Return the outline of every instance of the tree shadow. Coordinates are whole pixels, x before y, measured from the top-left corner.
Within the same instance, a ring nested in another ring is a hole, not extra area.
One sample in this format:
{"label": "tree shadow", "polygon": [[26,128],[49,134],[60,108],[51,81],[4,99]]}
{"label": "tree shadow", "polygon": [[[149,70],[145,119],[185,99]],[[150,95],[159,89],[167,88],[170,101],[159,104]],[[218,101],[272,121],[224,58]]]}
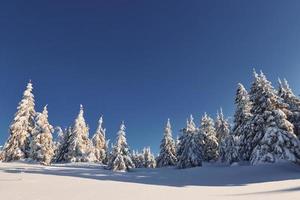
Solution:
{"label": "tree shadow", "polygon": [[[190,186],[240,186],[254,183],[258,183],[278,181],[300,179],[300,168],[298,165],[289,163],[279,163],[277,164],[268,164],[257,166],[235,166],[229,167],[225,166],[208,164],[201,167],[186,169],[167,168],[153,169],[134,169],[129,172],[116,172],[105,170],[103,166],[95,164],[87,165],[64,165],[42,166],[34,164],[9,168],[0,168],[0,171],[8,173],[22,173],[39,174],[61,176],[74,177],[104,181],[112,181],[132,183],[155,185],[179,187]],[[289,191],[299,190],[299,188],[292,189]]]}
{"label": "tree shadow", "polygon": [[298,192],[300,191],[300,187],[290,187],[292,188],[287,188],[275,190],[264,191],[258,192],[244,193],[234,194],[228,195],[231,196],[243,196],[258,195],[270,194],[275,193],[276,195],[276,193],[280,194],[290,192]]}

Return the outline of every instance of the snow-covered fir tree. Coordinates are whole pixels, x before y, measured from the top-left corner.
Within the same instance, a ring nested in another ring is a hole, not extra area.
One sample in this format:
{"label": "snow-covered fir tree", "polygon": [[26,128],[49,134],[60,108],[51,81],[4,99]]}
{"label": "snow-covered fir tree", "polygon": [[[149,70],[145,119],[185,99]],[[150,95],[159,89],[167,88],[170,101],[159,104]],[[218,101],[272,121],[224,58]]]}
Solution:
{"label": "snow-covered fir tree", "polygon": [[53,129],[52,125],[49,124],[48,119],[48,113],[47,106],[45,106],[42,113],[37,113],[36,119],[35,126],[32,132],[32,139],[30,145],[30,157],[31,159],[41,163],[41,164],[48,165],[51,163],[52,158],[54,155],[54,146],[52,138]]}
{"label": "snow-covered fir tree", "polygon": [[[238,147],[239,149],[240,159],[245,161],[249,161],[254,148],[256,147],[260,139],[261,135],[256,133],[260,132],[258,131],[263,132],[265,120],[260,118],[262,118],[261,115],[262,114],[258,115],[259,107],[261,102],[259,102],[259,95],[264,91],[261,91],[261,87],[262,77],[256,73],[254,69],[253,74],[254,80],[251,87],[249,95],[249,98],[251,102],[251,115],[250,120],[248,117],[247,119],[244,123],[240,131],[242,134],[236,136],[239,136],[239,143]],[[255,123],[255,121],[261,122],[259,124]],[[260,113],[264,111],[263,109]]]}
{"label": "snow-covered fir tree", "polygon": [[223,151],[220,157],[221,162],[223,162],[230,165],[231,164],[235,162],[239,161],[239,156],[238,149],[236,145],[237,143],[236,138],[233,134],[229,133],[221,142],[221,146],[223,147],[222,151]]}
{"label": "snow-covered fir tree", "polygon": [[54,161],[57,162],[67,162],[68,160],[68,156],[67,158],[68,152],[69,143],[72,133],[72,129],[73,128],[70,127],[66,128],[60,138],[60,145],[57,145],[57,149],[56,149]]}
{"label": "snow-covered fir tree", "polygon": [[122,122],[120,126],[120,129],[117,134],[117,138],[112,150],[110,157],[109,156],[108,169],[115,171],[125,171],[130,170],[130,169],[135,167],[133,161],[131,160],[131,156],[128,145],[126,139],[125,129],[126,129],[124,122]]}
{"label": "snow-covered fir tree", "polygon": [[216,136],[219,142],[221,141],[221,139],[226,137],[230,132],[230,125],[227,119],[224,118],[223,110],[221,108],[219,113],[218,111],[217,113],[217,117],[215,121],[215,126]]}
{"label": "snow-covered fir tree", "polygon": [[106,163],[106,158],[107,152],[106,154],[107,148],[107,142],[105,138],[105,134],[106,130],[107,129],[103,128],[103,117],[101,116],[98,122],[98,126],[96,131],[93,137],[92,136],[92,140],[95,152],[95,155],[97,162],[104,163]]}
{"label": "snow-covered fir tree", "polygon": [[29,82],[26,89],[23,94],[23,98],[19,104],[17,111],[11,124],[9,129],[10,135],[4,146],[3,153],[4,160],[7,161],[17,160],[21,159],[28,158],[30,149],[29,147],[33,128],[34,128],[34,119],[36,114],[35,109],[34,95],[32,93],[33,88],[31,82]]}
{"label": "snow-covered fir tree", "polygon": [[254,129],[254,136],[248,142],[250,147],[249,150],[253,149],[251,152],[250,162],[254,165],[266,162],[275,162],[281,160],[287,160],[297,162],[299,162],[299,142],[293,131],[293,125],[287,120],[287,116],[283,111],[287,106],[277,94],[271,84],[262,72],[258,75],[255,71],[254,74],[255,79],[251,89],[250,97],[253,104],[251,111],[253,112],[252,122]]}
{"label": "snow-covered fir tree", "polygon": [[294,94],[294,93],[290,87],[286,79],[284,79],[282,83],[280,79],[279,80],[279,85],[278,94],[284,101],[288,106],[288,109],[283,110],[287,116],[289,121],[294,125],[294,132],[298,137],[299,139],[300,135],[300,98]]}
{"label": "snow-covered fir tree", "polygon": [[204,148],[204,138],[205,136],[197,129],[193,119],[192,114],[187,121],[186,129],[185,127],[182,131],[182,134],[179,139],[179,142],[177,150],[177,167],[180,168],[189,168],[198,166],[202,166],[203,157],[204,151],[203,146]]}
{"label": "snow-covered fir tree", "polygon": [[205,140],[204,151],[203,157],[204,161],[215,161],[217,160],[219,156],[218,149],[219,147],[218,140],[216,136],[216,131],[214,126],[214,122],[212,118],[211,118],[205,113],[201,120],[201,123],[200,132],[205,135],[204,140]]}
{"label": "snow-covered fir tree", "polygon": [[133,150],[132,155],[131,157],[133,162],[135,166],[135,168],[144,168],[144,165],[145,161],[143,153],[141,153],[138,151],[134,151]]}
{"label": "snow-covered fir tree", "polygon": [[251,113],[252,103],[250,100],[249,94],[248,93],[244,86],[240,83],[239,82],[238,87],[235,99],[235,107],[236,105],[234,116],[234,124],[233,131],[234,135],[238,137],[244,133],[244,129],[245,123],[251,119],[252,115]]}
{"label": "snow-covered fir tree", "polygon": [[55,135],[53,143],[54,145],[54,154],[55,154],[53,159],[55,160],[56,156],[58,152],[58,150],[63,143],[64,141],[64,132],[60,126],[58,126],[54,128],[54,132],[53,135]]}
{"label": "snow-covered fir tree", "polygon": [[145,148],[143,149],[144,165],[145,168],[155,168],[156,166],[156,162],[155,157],[151,152],[151,151],[150,147]]}
{"label": "snow-covered fir tree", "polygon": [[89,129],[85,121],[84,116],[83,106],[81,104],[80,106],[80,110],[72,128],[72,132],[70,137],[69,139],[68,146],[67,161],[72,162],[92,162],[96,160],[92,143],[89,138]]}
{"label": "snow-covered fir tree", "polygon": [[156,162],[155,157],[151,152],[150,147],[146,147],[142,150],[141,154],[139,151],[133,151],[131,157],[132,160],[135,166],[135,168],[155,168],[156,166]]}
{"label": "snow-covered fir tree", "polygon": [[220,113],[218,111],[217,118],[215,124],[216,132],[218,140],[219,146],[219,161],[224,163],[231,164],[232,162],[236,162],[238,158],[238,152],[236,146],[234,137],[231,133],[230,126],[228,122],[224,117],[222,109],[221,108]]}
{"label": "snow-covered fir tree", "polygon": [[240,83],[239,82],[238,87],[236,94],[235,101],[236,110],[235,108],[233,134],[236,140],[239,154],[239,160],[249,160],[252,148],[247,144],[248,140],[252,138],[253,134],[253,126],[251,123],[252,115],[251,110],[252,106],[252,102],[250,101],[250,97],[247,91],[244,86]]}
{"label": "snow-covered fir tree", "polygon": [[164,131],[164,135],[162,141],[161,141],[159,157],[158,155],[157,160],[157,167],[173,166],[176,165],[177,160],[176,155],[176,148],[174,140],[172,136],[172,132],[170,120],[168,118],[167,123]]}

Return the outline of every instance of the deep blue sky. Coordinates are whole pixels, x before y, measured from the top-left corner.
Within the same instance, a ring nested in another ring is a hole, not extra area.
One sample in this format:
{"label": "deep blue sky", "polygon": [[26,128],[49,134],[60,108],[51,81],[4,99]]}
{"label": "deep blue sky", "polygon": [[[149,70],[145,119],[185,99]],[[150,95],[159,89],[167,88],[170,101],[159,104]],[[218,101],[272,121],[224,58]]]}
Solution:
{"label": "deep blue sky", "polygon": [[72,124],[78,112],[80,102],[84,105],[86,120],[91,127],[90,135],[94,132],[99,115],[103,113],[108,137],[114,140],[121,119],[126,121],[128,141],[131,147],[135,149],[149,145],[157,152],[166,119],[170,116],[175,136],[179,129],[185,126],[186,117],[192,112],[198,124],[202,114],[206,111],[214,116],[218,108],[222,106],[225,114],[230,117],[233,113],[233,102],[237,82],[243,82],[248,88],[252,79],[252,68],[262,69],[273,83],[279,77],[286,77],[298,95],[300,90],[300,1],[255,0],[257,1],[218,1],[210,0],[178,1],[170,0],[160,1],[122,0],[52,1],[1,1],[0,6],[0,96],[0,144],[9,136],[7,130],[23,91],[29,79],[33,81],[36,100],[36,108],[39,112],[45,104],[49,104],[49,120],[54,125],[66,126]]}

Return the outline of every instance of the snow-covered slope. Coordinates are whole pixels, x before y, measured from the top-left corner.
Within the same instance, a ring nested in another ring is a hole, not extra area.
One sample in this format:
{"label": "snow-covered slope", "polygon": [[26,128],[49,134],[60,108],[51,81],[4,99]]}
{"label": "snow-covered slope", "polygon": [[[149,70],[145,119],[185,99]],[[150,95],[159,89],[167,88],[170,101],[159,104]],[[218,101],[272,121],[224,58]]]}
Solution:
{"label": "snow-covered slope", "polygon": [[299,199],[300,193],[300,167],[296,165],[292,164],[283,163],[271,165],[249,166],[238,166],[228,167],[204,164],[202,168],[195,168],[179,170],[171,168],[155,169],[135,169],[131,172],[114,172],[102,169],[104,168],[96,164],[89,164],[85,163],[77,164],[53,165],[51,167],[18,162],[20,163],[0,163],[0,199],[11,200],[48,200],[69,199],[76,200],[117,199],[127,200],[162,199],[182,200],[191,197],[198,199],[265,199]]}

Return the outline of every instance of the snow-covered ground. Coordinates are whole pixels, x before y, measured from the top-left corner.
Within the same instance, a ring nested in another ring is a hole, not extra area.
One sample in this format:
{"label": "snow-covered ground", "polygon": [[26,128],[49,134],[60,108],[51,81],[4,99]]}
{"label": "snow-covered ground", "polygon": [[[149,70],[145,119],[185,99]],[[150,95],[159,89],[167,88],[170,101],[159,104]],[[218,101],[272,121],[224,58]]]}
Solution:
{"label": "snow-covered ground", "polygon": [[103,167],[95,164],[68,164],[62,165],[44,166],[18,162],[20,163],[0,163],[0,199],[11,200],[56,200],[65,199],[80,200],[113,199],[131,200],[158,199],[170,199],[174,200],[179,199],[203,199],[207,200],[212,199],[261,199],[265,200],[269,199],[294,200],[300,198],[300,166],[284,163],[271,165],[251,166],[236,166],[230,167],[211,165],[204,165],[204,167],[179,170],[171,168],[167,169],[136,169],[131,172],[114,172],[103,169]]}

